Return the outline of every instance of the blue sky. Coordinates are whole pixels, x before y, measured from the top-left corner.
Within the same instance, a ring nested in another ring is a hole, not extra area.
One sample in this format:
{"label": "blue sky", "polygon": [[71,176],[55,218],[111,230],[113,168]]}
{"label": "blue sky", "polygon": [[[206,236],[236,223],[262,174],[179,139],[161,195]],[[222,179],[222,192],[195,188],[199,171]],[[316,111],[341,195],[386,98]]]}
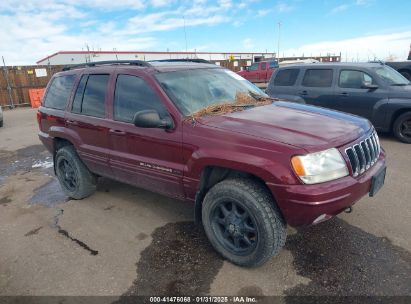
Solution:
{"label": "blue sky", "polygon": [[355,0],[344,1],[332,0],[319,0],[315,1],[303,0],[275,1],[249,0],[195,0],[191,1],[141,0],[28,0],[22,1],[0,0],[0,36],[2,40],[0,47],[0,55],[4,56],[8,64],[34,64],[37,60],[60,50],[83,50],[86,44],[93,49],[127,51],[132,50],[169,51],[182,51],[186,49],[184,30],[185,23],[188,50],[206,51],[247,52],[277,51],[278,22],[281,22],[280,55],[315,55],[341,52],[344,60],[367,60],[376,57],[383,59],[391,58],[406,59],[411,41],[411,1]]}

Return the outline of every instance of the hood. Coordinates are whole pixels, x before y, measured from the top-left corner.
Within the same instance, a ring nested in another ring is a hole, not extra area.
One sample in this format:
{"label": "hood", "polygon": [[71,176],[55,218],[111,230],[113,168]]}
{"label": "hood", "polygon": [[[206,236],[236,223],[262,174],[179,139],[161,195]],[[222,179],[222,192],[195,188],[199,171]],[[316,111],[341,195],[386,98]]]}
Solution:
{"label": "hood", "polygon": [[257,107],[237,112],[214,116],[206,116],[201,118],[199,122],[208,126],[222,129],[234,132],[284,143],[305,149],[309,152],[318,151],[332,147],[337,147],[353,141],[366,133],[370,130],[371,126],[369,120],[352,115],[317,107],[281,101],[282,102],[275,102],[271,105]]}

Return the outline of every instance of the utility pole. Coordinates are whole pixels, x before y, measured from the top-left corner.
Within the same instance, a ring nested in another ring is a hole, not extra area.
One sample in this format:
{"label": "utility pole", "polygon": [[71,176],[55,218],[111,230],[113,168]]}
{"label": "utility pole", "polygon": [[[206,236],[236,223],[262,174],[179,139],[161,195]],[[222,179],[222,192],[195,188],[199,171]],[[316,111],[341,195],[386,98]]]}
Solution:
{"label": "utility pole", "polygon": [[183,16],[184,26],[185,43],[186,53],[187,59],[188,57],[188,53],[187,55],[188,50],[187,37],[186,29],[185,16]]}
{"label": "utility pole", "polygon": [[12,110],[15,107],[14,104],[11,92],[12,89],[10,84],[8,76],[8,72],[3,55],[2,57],[3,64],[4,70],[4,72],[7,84],[7,89],[9,97],[10,107]]}
{"label": "utility pole", "polygon": [[278,39],[277,52],[278,56],[277,54],[277,59],[279,62],[280,50],[280,42],[281,26],[281,22],[282,21],[278,22]]}

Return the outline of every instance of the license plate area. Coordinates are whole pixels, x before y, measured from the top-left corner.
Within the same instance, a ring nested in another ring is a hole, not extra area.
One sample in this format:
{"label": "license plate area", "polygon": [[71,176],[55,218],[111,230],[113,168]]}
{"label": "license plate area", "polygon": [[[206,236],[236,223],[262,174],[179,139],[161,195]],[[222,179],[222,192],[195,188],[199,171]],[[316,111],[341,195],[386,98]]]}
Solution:
{"label": "license plate area", "polygon": [[369,196],[371,197],[375,196],[375,195],[382,187],[384,185],[386,173],[386,167],[384,167],[377,173],[372,177],[371,187],[370,189]]}

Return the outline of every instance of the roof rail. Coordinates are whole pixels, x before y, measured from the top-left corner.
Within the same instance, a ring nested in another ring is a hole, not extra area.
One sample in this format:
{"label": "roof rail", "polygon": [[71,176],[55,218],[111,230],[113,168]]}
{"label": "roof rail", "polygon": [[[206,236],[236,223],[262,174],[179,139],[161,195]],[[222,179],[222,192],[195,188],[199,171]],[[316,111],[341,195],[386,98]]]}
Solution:
{"label": "roof rail", "polygon": [[145,67],[149,67],[152,65],[151,64],[145,61],[139,60],[117,60],[115,61],[103,61],[91,62],[75,65],[69,65],[64,67],[62,71],[65,71],[77,68],[86,67],[91,67],[103,65],[115,65],[126,64],[140,66]]}
{"label": "roof rail", "polygon": [[187,59],[170,59],[152,60],[148,61],[151,62],[187,62],[202,63],[206,63],[210,64],[210,62],[204,59],[196,58],[191,59],[185,58]]}

